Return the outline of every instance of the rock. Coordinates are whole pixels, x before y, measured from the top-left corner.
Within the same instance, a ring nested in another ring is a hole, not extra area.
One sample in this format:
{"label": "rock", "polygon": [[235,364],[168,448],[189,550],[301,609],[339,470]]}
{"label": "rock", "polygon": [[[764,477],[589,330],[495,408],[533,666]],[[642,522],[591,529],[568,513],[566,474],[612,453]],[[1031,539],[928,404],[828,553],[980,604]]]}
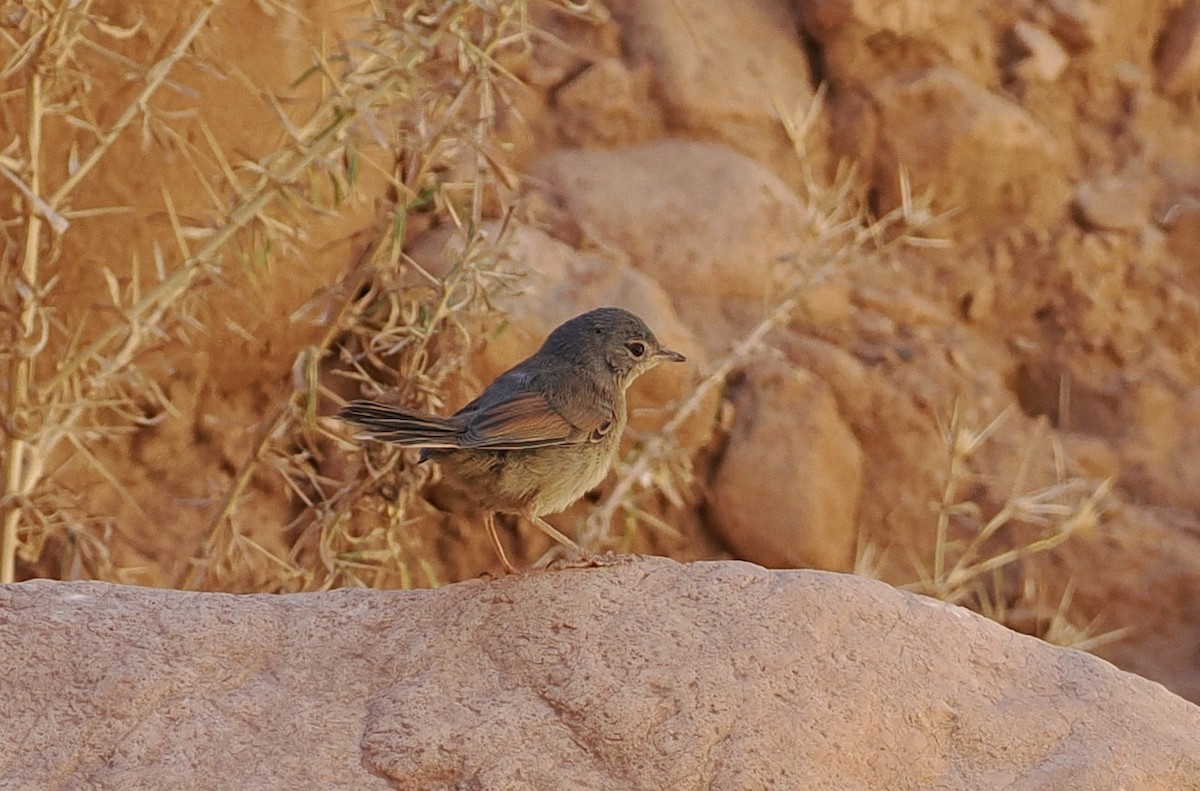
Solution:
{"label": "rock", "polygon": [[1096,230],[1125,231],[1137,231],[1148,223],[1151,203],[1149,192],[1141,185],[1129,179],[1115,176],[1110,176],[1082,183],[1076,188],[1073,205],[1080,221],[1089,228]]}
{"label": "rock", "polygon": [[1066,46],[1074,51],[1081,51],[1094,47],[1103,35],[1106,11],[1091,0],[1051,0],[1048,4],[1052,22],[1051,32]]}
{"label": "rock", "polygon": [[845,89],[872,85],[889,75],[928,68],[936,64],[951,67],[979,83],[992,84],[996,76],[996,42],[999,38],[976,3],[960,0],[932,3],[921,0],[893,0],[889,2],[865,2],[861,0],[807,0],[797,4],[805,32],[818,44],[824,77],[838,89],[832,92],[834,103]]}
{"label": "rock", "polygon": [[1017,50],[1022,56],[1013,69],[1017,75],[1027,80],[1050,82],[1057,80],[1067,66],[1069,58],[1065,50],[1052,35],[1040,28],[1023,21],[1018,21],[1013,25],[1012,34]]}
{"label": "rock", "polygon": [[858,532],[856,519],[863,478],[863,454],[856,439],[842,419],[829,388],[813,376],[779,362],[765,362],[749,366],[733,396],[734,416],[728,444],[709,485],[708,523],[737,556],[772,568],[802,567],[844,570],[852,569]]}
{"label": "rock", "polygon": [[625,253],[633,266],[656,280],[670,295],[676,310],[712,354],[726,352],[731,338],[761,318],[763,305],[773,292],[774,274],[784,261],[805,260],[809,214],[793,192],[765,167],[721,145],[673,140],[664,141],[610,151],[558,151],[545,158],[534,171],[549,202],[560,206],[593,244]]}
{"label": "rock", "polygon": [[649,70],[643,69],[631,73],[618,57],[603,59],[589,67],[557,91],[554,98],[554,105],[557,112],[559,134],[566,143],[573,146],[592,146],[613,147],[644,142],[660,133],[663,125],[660,111],[649,97]]}
{"label": "rock", "polygon": [[1166,250],[1188,269],[1188,278],[1200,268],[1200,164],[1165,156],[1159,163],[1156,174],[1162,185],[1162,193],[1155,207],[1155,216],[1166,235]]}
{"label": "rock", "polygon": [[[792,184],[799,183],[802,161],[779,121],[780,115],[799,121],[809,112],[814,100],[813,80],[794,12],[787,0],[742,0],[734,5],[723,0],[690,0],[684,5],[675,0],[611,0],[606,4],[622,26],[626,50],[635,64],[648,66],[669,127],[705,139],[716,140],[759,161]],[[827,135],[818,124],[816,133],[806,140],[809,165],[819,165],[825,154]]]}
{"label": "rock", "polygon": [[900,169],[905,169],[911,177],[913,193],[933,190],[935,211],[956,210],[959,228],[986,235],[1020,222],[1028,227],[1047,228],[1061,221],[1070,195],[1059,143],[1020,106],[989,91],[954,70],[942,67],[890,76],[873,88],[879,131],[873,178],[879,190],[880,213],[901,205]]}
{"label": "rock", "polygon": [[1200,0],[1189,1],[1168,16],[1160,35],[1155,62],[1159,87],[1163,92],[1176,96],[1185,96],[1200,86]]}
{"label": "rock", "polygon": [[1085,788],[1196,789],[1200,770],[1200,710],[1156,685],[1083,653],[1053,647],[946,604],[897,591],[879,582],[823,572],[770,572],[742,563],[681,564],[645,558],[606,568],[537,573],[421,591],[339,590],[320,594],[238,596],[145,589],[98,583],[32,582],[0,589],[0,692],[6,702],[0,751],[6,782],[12,788],[228,789],[237,788],[408,789],[659,789],[850,788],[873,789]]}
{"label": "rock", "polygon": [[530,59],[515,58],[513,64],[504,63],[505,68],[525,68],[512,73],[523,83],[536,88],[553,90],[571,82],[573,78],[591,67],[620,56],[622,49],[620,28],[604,6],[598,3],[579,13],[572,13],[572,9],[549,3],[528,4],[528,22],[539,34],[530,38]]}
{"label": "rock", "polygon": [[1185,264],[1192,273],[1200,267],[1200,260],[1197,260],[1196,252],[1200,250],[1200,201],[1190,198],[1171,205],[1166,214],[1167,240],[1168,249],[1177,259]]}
{"label": "rock", "polygon": [[1200,415],[1200,385],[1191,385],[1183,394],[1160,381],[1148,378],[1132,383],[1125,389],[1120,403],[1123,433],[1119,442],[1122,466],[1122,484],[1138,492],[1139,500],[1184,513],[1195,513],[1200,507],[1200,426],[1196,422]]}

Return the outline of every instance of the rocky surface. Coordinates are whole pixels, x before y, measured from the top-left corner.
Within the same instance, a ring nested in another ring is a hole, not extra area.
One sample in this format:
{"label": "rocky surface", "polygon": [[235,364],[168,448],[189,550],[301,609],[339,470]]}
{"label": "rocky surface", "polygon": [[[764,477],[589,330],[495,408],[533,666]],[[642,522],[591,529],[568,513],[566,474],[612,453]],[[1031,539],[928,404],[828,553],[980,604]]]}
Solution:
{"label": "rocky surface", "polygon": [[0,589],[0,690],[7,707],[0,725],[0,773],[11,788],[188,789],[270,788],[383,789],[701,789],[830,788],[887,789],[1073,788],[1183,791],[1200,787],[1200,709],[1158,686],[1088,655],[1017,634],[968,611],[852,576],[818,572],[771,572],[737,561],[683,565],[660,559],[635,559],[602,569],[567,569],[411,592],[351,590],[287,596],[186,593],[91,583],[30,582]]}

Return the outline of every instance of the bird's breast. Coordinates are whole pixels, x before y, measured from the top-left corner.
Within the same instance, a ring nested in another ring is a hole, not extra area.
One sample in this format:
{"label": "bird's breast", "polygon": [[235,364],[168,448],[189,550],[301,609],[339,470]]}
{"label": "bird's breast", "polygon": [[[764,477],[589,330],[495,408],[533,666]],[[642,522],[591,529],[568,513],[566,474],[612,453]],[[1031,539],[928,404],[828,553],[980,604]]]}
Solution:
{"label": "bird's breast", "polygon": [[504,451],[453,450],[437,457],[444,474],[453,484],[485,510],[513,513],[553,514],[565,510],[604,479],[614,460],[620,443],[620,434],[614,433],[603,437],[597,442],[588,442],[566,446]]}

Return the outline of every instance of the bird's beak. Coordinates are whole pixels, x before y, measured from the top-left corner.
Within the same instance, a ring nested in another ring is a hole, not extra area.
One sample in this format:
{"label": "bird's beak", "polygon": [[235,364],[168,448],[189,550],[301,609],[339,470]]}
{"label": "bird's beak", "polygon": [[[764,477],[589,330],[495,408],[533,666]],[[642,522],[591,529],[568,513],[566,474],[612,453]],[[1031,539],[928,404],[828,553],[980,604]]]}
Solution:
{"label": "bird's beak", "polygon": [[685,362],[687,358],[682,354],[662,347],[655,355],[658,358],[662,358],[674,362]]}

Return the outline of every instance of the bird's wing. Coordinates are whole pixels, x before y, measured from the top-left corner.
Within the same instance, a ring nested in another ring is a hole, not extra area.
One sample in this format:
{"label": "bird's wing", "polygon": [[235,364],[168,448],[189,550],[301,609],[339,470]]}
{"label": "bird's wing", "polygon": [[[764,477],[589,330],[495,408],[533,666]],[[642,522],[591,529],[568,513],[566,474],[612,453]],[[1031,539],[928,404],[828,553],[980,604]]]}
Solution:
{"label": "bird's wing", "polygon": [[502,376],[478,398],[460,411],[459,415],[466,419],[464,430],[460,437],[460,447],[497,450],[511,450],[579,444],[597,441],[610,431],[614,424],[612,407],[592,399],[563,398],[561,391],[553,404],[540,386],[542,377],[524,375],[507,379]]}

